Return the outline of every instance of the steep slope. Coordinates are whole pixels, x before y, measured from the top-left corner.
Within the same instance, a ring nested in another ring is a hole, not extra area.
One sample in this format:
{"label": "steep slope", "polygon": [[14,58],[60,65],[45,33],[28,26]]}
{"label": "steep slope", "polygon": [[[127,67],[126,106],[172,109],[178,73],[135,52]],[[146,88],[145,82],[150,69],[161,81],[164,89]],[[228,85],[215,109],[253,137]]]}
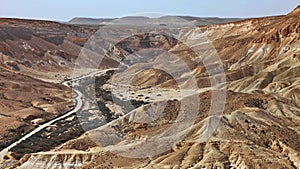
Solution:
{"label": "steep slope", "polygon": [[70,110],[74,105],[72,98],[72,92],[67,87],[57,84],[49,83],[34,79],[30,77],[1,68],[0,78],[1,85],[0,89],[1,97],[0,112],[1,110],[0,117],[1,124],[0,145],[1,149],[6,147],[14,141],[18,139],[23,135],[34,129],[38,125]]}
{"label": "steep slope", "polygon": [[[261,18],[217,25],[199,27],[213,42],[224,65],[228,84],[227,101],[225,111],[221,117],[219,126],[210,139],[204,143],[199,141],[203,125],[208,127],[214,118],[198,115],[197,121],[185,139],[173,147],[170,151],[151,158],[138,161],[133,158],[128,158],[108,153],[98,155],[92,163],[83,165],[83,168],[115,168],[199,168],[203,167],[208,168],[296,168],[300,167],[299,127],[300,123],[299,91],[299,38],[300,28],[298,8],[287,16]],[[119,126],[114,128],[114,123],[106,127],[107,131],[122,129],[122,134],[135,140],[138,149],[141,136],[146,138],[156,134],[168,128],[168,123],[151,123],[147,125],[122,120],[115,123]],[[162,77],[151,76],[154,70],[148,69],[135,76],[135,84],[139,84],[143,87],[144,78],[151,77],[151,81],[158,82]],[[207,87],[209,83],[202,83],[207,77],[202,65],[195,65],[191,64],[197,77],[199,86]],[[77,149],[75,140],[64,146]],[[82,141],[93,135],[93,131],[77,140]],[[138,68],[138,64],[128,68],[128,72]],[[180,48],[180,44],[169,50],[175,52]],[[180,56],[188,60],[185,53],[176,52]],[[166,114],[173,112],[177,108],[172,106]],[[162,59],[158,57],[154,62],[161,63]],[[164,87],[153,82],[151,86]],[[139,114],[143,117],[144,112],[142,108]],[[125,76],[126,70],[121,75],[117,74],[115,76]],[[109,158],[108,162],[101,162],[102,160]],[[120,161],[129,160],[125,164]],[[143,75],[138,81],[138,76]],[[202,110],[201,114],[208,110]],[[122,141],[118,145],[123,145]],[[84,150],[89,151],[89,147]],[[205,94],[201,92],[200,96]],[[167,61],[164,65],[168,65]]]}
{"label": "steep slope", "polygon": [[1,150],[5,148],[42,124],[69,111],[74,107],[73,94],[69,88],[61,84],[56,84],[69,76],[74,61],[80,51],[80,46],[82,46],[88,37],[91,28],[87,29],[63,25],[55,22],[45,21],[10,19],[0,19],[0,81],[1,85],[0,90],[1,101],[0,110],[1,131],[0,140],[0,144]]}
{"label": "steep slope", "polygon": [[49,21],[28,20],[8,19],[0,19],[0,53],[1,65],[12,70],[43,79],[54,81],[60,81],[68,76],[81,49],[81,48],[96,28],[88,28],[71,26]]}
{"label": "steep slope", "polygon": [[[199,34],[199,29],[211,40],[222,62],[226,77],[226,84],[211,85],[208,71],[212,68],[214,78],[222,77],[220,70],[208,55],[197,56],[184,44],[164,37],[162,43],[155,43],[156,34],[144,34],[125,39],[114,47],[107,56],[114,60],[123,60],[126,65],[122,67],[122,71],[116,71],[107,81],[101,76],[96,78],[96,88],[89,80],[84,83],[85,88],[94,87],[96,90],[97,102],[104,112],[101,116],[108,123],[98,128],[88,131],[80,137],[69,141],[57,147],[52,151],[44,153],[35,153],[24,156],[18,165],[22,168],[148,168],[266,168],[274,169],[281,168],[300,168],[300,127],[300,88],[299,52],[300,16],[299,7],[286,16],[258,18],[235,22],[197,27],[190,32],[181,32],[181,36],[191,40],[193,45],[199,44],[199,50],[207,49],[207,45],[192,41]],[[137,59],[131,54],[145,47],[163,49],[177,55],[177,59],[171,59],[163,52],[149,58],[139,58],[137,63],[128,61]],[[209,114],[214,91],[221,100],[223,91],[226,95],[226,101],[224,109],[221,114]],[[184,66],[190,69],[191,74],[195,77],[198,90],[179,90],[190,89],[194,84],[189,79],[184,70]],[[122,80],[126,81],[134,71],[132,84],[128,84],[129,93],[123,92]],[[125,101],[136,103],[136,107],[127,111]],[[151,113],[152,108],[158,108],[159,113],[155,114]],[[90,112],[95,111],[93,107],[84,111]],[[215,131],[210,131],[214,125],[218,125]],[[114,29],[116,34],[125,30]],[[208,65],[204,65],[205,60],[211,60]],[[120,85],[113,79],[121,79]],[[192,124],[187,126],[186,122],[191,120]],[[211,134],[208,140],[202,139]],[[113,93],[116,87],[119,93]],[[194,112],[195,104],[198,109]],[[168,143],[169,138],[174,142]],[[201,99],[199,103],[194,100]],[[170,134],[174,130],[178,132]]]}

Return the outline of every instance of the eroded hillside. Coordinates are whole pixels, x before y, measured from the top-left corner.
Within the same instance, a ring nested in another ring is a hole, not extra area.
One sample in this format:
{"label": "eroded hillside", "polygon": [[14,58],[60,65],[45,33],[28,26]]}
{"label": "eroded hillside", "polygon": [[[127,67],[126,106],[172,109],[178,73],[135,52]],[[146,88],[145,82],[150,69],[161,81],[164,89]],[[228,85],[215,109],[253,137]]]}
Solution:
{"label": "eroded hillside", "polygon": [[[88,97],[83,108],[85,124],[96,122],[95,118],[89,121],[96,114],[107,123],[87,132],[78,138],[70,140],[64,143],[50,151],[27,154],[15,165],[21,168],[152,168],[272,168],[300,168],[300,61],[300,6],[288,15],[282,16],[251,19],[236,22],[198,27],[189,32],[181,32],[180,36],[189,40],[190,45],[199,47],[199,52],[207,48],[206,44],[192,41],[200,31],[210,40],[217,52],[222,64],[220,68],[213,59],[206,55],[198,56],[185,44],[165,36],[159,36],[159,41],[156,34],[140,34],[124,40],[116,45],[105,57],[110,63],[104,67],[119,67],[122,71],[97,75],[95,80],[81,82],[87,90],[95,89],[98,105],[103,113],[91,108],[92,104]],[[71,52],[76,51],[93,31],[89,29],[82,29],[86,31],[83,39],[71,38],[73,29],[68,26],[57,24],[57,29],[62,30],[67,29],[64,40],[57,42],[55,46],[49,48],[60,51],[60,58],[64,58],[62,50],[75,49],[67,53],[71,60],[64,59],[64,64],[57,63],[48,67],[58,66],[60,70],[65,70],[62,65],[73,64],[77,54]],[[141,52],[151,58],[145,58],[130,54],[145,48],[158,48],[176,55],[177,59],[171,58],[163,52],[155,55]],[[210,114],[212,105],[211,100],[216,94],[221,99],[225,95],[224,109],[214,109],[216,114]],[[23,63],[17,65],[6,59],[6,67],[26,73],[31,74]],[[222,83],[211,86],[211,77],[218,79],[223,78],[223,72],[227,80]],[[2,54],[19,61],[23,60],[9,50]],[[162,108],[159,114],[151,114],[153,108]],[[17,35],[7,37],[3,35],[7,44]],[[124,86],[124,82],[128,81],[129,75],[133,73],[133,80]],[[129,102],[135,106],[128,110],[124,102]],[[43,37],[34,37],[26,43],[33,43],[29,46],[37,45],[31,40]],[[115,29],[110,32],[124,33],[124,30]],[[212,131],[209,129],[217,123],[216,129]],[[42,66],[36,65],[39,69],[49,70]],[[195,81],[189,79],[189,75],[195,76]],[[189,69],[190,74],[184,71],[185,66]],[[3,97],[13,97],[3,92]],[[65,45],[71,45],[65,49],[59,49]],[[210,133],[208,140],[204,139],[207,133]],[[129,62],[137,58],[139,62]],[[173,130],[177,131],[171,134],[167,132]],[[55,58],[51,51],[47,53]],[[133,28],[127,32],[134,33]],[[47,32],[47,37],[53,34]],[[120,60],[123,65],[117,65]],[[168,142],[171,138],[173,142]]]}

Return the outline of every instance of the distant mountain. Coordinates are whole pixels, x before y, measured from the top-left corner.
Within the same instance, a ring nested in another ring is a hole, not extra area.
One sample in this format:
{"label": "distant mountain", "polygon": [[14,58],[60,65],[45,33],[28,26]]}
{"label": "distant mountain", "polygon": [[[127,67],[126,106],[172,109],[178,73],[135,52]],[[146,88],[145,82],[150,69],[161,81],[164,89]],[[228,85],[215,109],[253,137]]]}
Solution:
{"label": "distant mountain", "polygon": [[70,24],[88,25],[99,25],[105,23],[110,22],[114,20],[113,18],[98,18],[100,19],[90,18],[76,17],[67,22]]}
{"label": "distant mountain", "polygon": [[151,24],[164,25],[168,25],[173,24],[171,25],[178,24],[184,22],[191,24],[197,25],[197,26],[214,24],[218,24],[237,21],[243,20],[240,18],[224,18],[210,17],[206,17],[200,18],[202,17],[184,16],[164,16],[157,18],[152,18],[141,16],[126,16],[128,17],[118,18],[90,18],[78,17],[74,18],[67,22],[68,24],[89,25],[98,25],[111,23],[115,22],[122,23],[129,23],[133,24],[138,22],[139,23]]}
{"label": "distant mountain", "polygon": [[210,17],[204,17],[202,18],[190,16],[179,16],[179,17],[188,21],[194,22],[194,24],[199,26],[202,25],[219,24],[230,22],[233,22],[242,20],[244,19],[238,18],[226,18]]}

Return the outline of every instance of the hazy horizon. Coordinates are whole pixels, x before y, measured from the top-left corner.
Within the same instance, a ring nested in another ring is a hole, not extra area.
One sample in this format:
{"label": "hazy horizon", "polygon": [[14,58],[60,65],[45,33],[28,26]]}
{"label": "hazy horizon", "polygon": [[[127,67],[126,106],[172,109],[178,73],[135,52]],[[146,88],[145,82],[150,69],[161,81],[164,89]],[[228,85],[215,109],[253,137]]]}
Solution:
{"label": "hazy horizon", "polygon": [[9,0],[11,1],[2,2],[0,9],[0,17],[3,18],[39,19],[45,20],[64,21],[68,21],[76,17],[99,18],[118,18],[131,15],[141,15],[144,13],[158,13],[166,15],[186,16],[205,17],[234,18],[248,18],[281,15],[287,14],[299,5],[300,5],[300,2],[296,0],[286,1],[282,1],[266,0],[262,1],[257,0],[249,1],[234,0],[222,1],[213,0],[209,1],[189,0],[184,1],[174,0],[167,0],[163,1],[155,0],[151,1],[139,0],[126,1],[122,0],[100,1],[93,0],[82,2],[66,0],[62,1],[56,0],[44,2],[35,0],[20,1],[16,0]]}

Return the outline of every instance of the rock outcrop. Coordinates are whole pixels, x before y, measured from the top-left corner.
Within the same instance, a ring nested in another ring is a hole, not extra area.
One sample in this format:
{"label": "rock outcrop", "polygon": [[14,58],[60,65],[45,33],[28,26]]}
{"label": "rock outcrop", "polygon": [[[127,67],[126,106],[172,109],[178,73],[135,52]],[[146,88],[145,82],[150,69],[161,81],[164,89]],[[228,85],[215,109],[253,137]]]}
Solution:
{"label": "rock outcrop", "polygon": [[[43,167],[56,168],[186,168],[267,168],[271,169],[284,168],[300,168],[300,41],[300,23],[299,6],[294,11],[285,16],[281,16],[249,19],[241,21],[197,27],[189,32],[181,32],[180,36],[191,40],[191,45],[195,45],[200,43],[192,41],[195,36],[199,35],[199,31],[209,39],[217,52],[222,64],[217,66],[212,58],[208,55],[198,56],[184,44],[165,37],[157,41],[154,34],[139,35],[125,39],[112,48],[106,56],[109,61],[123,61],[122,71],[114,73],[107,82],[98,79],[96,93],[104,111],[107,105],[112,105],[112,94],[117,101],[114,106],[124,110],[123,101],[138,102],[137,107],[118,118],[109,118],[108,123],[98,128],[88,131],[78,138],[66,142],[49,152],[28,154],[21,159],[17,165],[21,168],[39,168]],[[76,57],[75,52],[83,41],[75,35],[74,27],[46,22],[38,26],[44,28],[43,24],[53,24],[61,30],[66,30],[63,40],[57,34],[50,32],[38,36],[28,28],[22,28],[22,34],[15,33],[21,28],[7,34],[0,34],[5,43],[1,45],[8,62],[5,67],[23,72],[22,64],[25,61],[14,53],[14,48],[8,45],[12,43],[15,47],[18,41],[25,41],[19,44],[31,54],[32,60],[39,55],[36,51],[36,41],[49,45],[48,56],[56,56],[71,64]],[[142,49],[151,47],[160,49],[176,55],[178,59],[168,59],[164,53],[160,53],[156,56],[147,54],[148,58],[140,58],[131,54]],[[221,93],[226,94],[226,102],[221,114],[209,114],[210,108],[222,111],[210,105],[214,92],[221,98]],[[131,92],[127,96],[121,92],[122,87],[115,83],[114,78],[128,80],[128,74],[136,72],[130,87]],[[226,78],[226,84],[217,84],[211,86],[210,75],[217,79],[221,77],[223,67]],[[189,89],[195,84],[189,80],[188,75],[194,75],[198,90],[179,91],[183,88]],[[94,30],[80,27],[81,35],[86,39]],[[152,105],[164,105],[163,109],[159,109],[160,114],[151,114]],[[182,125],[183,121],[179,117],[192,122],[189,126]],[[180,140],[170,145],[166,140],[171,138]],[[169,129],[179,131],[174,134],[165,134]],[[18,25],[27,25],[29,21],[18,21]],[[120,93],[114,93],[110,90],[114,87],[118,88]],[[208,131],[212,135],[206,140],[202,141]],[[183,65],[190,69],[189,73],[184,72]],[[199,45],[200,49],[207,49],[204,43]],[[110,67],[118,67],[118,63],[105,66]],[[65,45],[75,50],[62,49]],[[192,109],[195,103],[198,108],[196,112]],[[214,125],[218,125],[214,131],[209,131]],[[125,30],[113,29],[118,33]],[[156,65],[155,69],[150,69],[149,66]],[[138,62],[128,62],[138,58]],[[134,33],[134,28],[127,31]],[[194,99],[201,99],[198,104]],[[208,65],[202,63],[209,60]],[[40,70],[48,70],[42,66]],[[84,84],[88,88],[92,84]],[[154,93],[150,88],[157,89]],[[167,151],[159,152],[168,147]],[[160,98],[165,93],[165,99]],[[51,39],[53,33],[56,37]],[[159,69],[165,68],[166,72]],[[209,74],[209,69],[214,70]]]}

